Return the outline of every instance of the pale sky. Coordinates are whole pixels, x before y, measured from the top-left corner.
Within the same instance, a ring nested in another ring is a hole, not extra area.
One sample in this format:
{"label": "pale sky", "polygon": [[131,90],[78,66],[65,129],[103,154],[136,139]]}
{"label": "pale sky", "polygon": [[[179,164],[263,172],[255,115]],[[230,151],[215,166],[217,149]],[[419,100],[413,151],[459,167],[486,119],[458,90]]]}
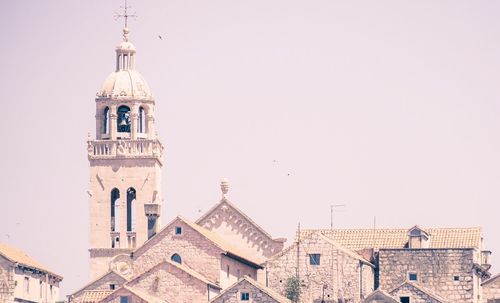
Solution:
{"label": "pale sky", "polygon": [[[493,273],[499,272],[500,264],[500,139],[500,1],[451,1],[217,0],[129,1],[139,18],[129,24],[131,40],[137,48],[137,68],[147,80],[156,97],[158,134],[166,147],[166,163],[163,169],[163,225],[179,214],[194,219],[220,199],[219,181],[225,176],[231,183],[230,200],[275,237],[292,237],[299,221],[303,228],[329,228],[331,204],[347,204],[344,211],[335,214],[335,228],[372,228],[375,215],[378,227],[482,227],[486,248],[493,250]],[[55,1],[1,0],[0,5],[0,50],[2,119],[1,170],[0,241],[17,246],[64,277],[62,292],[65,296],[88,282],[88,163],[86,153],[87,132],[95,133],[95,95],[106,76],[114,70],[114,48],[121,40],[122,22],[112,18],[122,4],[120,0]]]}

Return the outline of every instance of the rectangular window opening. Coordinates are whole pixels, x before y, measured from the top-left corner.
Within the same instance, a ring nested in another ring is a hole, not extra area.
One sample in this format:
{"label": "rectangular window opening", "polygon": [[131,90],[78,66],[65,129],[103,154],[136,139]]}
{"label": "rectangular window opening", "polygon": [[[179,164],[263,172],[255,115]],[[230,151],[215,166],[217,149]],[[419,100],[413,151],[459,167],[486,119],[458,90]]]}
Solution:
{"label": "rectangular window opening", "polygon": [[400,297],[400,302],[403,303],[410,303],[410,297],[404,296],[406,297]]}
{"label": "rectangular window opening", "polygon": [[409,273],[409,277],[408,277],[410,281],[417,281],[417,274],[415,273]]}
{"label": "rectangular window opening", "polygon": [[127,296],[121,296],[120,299],[120,303],[129,303],[129,297]]}
{"label": "rectangular window opening", "polygon": [[177,235],[181,235],[182,233],[182,227],[175,227],[175,234]]}
{"label": "rectangular window opening", "polygon": [[309,254],[310,264],[311,265],[320,265],[320,254]]}
{"label": "rectangular window opening", "polygon": [[241,301],[249,301],[249,293],[247,292],[242,292],[241,295]]}
{"label": "rectangular window opening", "polygon": [[459,281],[459,276],[454,276],[453,279],[455,281]]}

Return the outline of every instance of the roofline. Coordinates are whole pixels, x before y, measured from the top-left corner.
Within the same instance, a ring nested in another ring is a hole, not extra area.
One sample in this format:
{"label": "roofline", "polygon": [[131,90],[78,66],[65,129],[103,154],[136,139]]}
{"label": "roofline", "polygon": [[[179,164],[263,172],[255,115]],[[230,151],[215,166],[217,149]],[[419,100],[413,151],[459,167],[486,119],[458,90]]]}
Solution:
{"label": "roofline", "polygon": [[146,271],[139,274],[134,278],[123,284],[127,285],[134,282],[139,279],[145,274],[149,272],[163,264],[167,264],[172,265],[181,270],[192,277],[206,284],[218,289],[222,289],[220,286],[211,281],[200,273],[190,268],[189,269],[195,272],[204,278],[207,281],[204,281],[198,277],[192,274],[184,268],[186,266],[184,265],[179,265],[167,259],[164,259]]}
{"label": "roofline", "polygon": [[[225,294],[232,288],[243,281],[244,280],[251,284],[265,293],[270,297],[273,299],[278,301],[274,294],[272,294],[265,290],[270,289],[270,288],[260,284],[258,281],[252,279],[245,275],[239,279],[235,282],[226,288],[221,291],[218,295],[211,299],[210,300],[209,302],[213,302],[218,299]],[[283,299],[285,299],[291,302],[290,300],[283,296]]]}
{"label": "roofline", "polygon": [[436,300],[446,303],[449,302],[444,298],[443,298],[438,295],[434,293],[430,290],[426,288],[418,283],[407,280],[405,280],[405,281],[396,287],[391,290],[390,293],[391,293],[406,284],[410,285],[425,293],[427,295],[431,297]]}
{"label": "roofline", "polygon": [[[199,218],[193,223],[199,224],[202,220],[203,220],[209,216],[218,206],[224,202],[225,202],[230,206],[244,218],[250,222],[252,224],[261,232],[267,237],[271,240],[277,242],[286,242],[286,238],[274,238],[259,225],[248,216],[242,211],[234,204],[228,199],[224,196],[220,201],[213,206]],[[284,239],[285,241],[282,240]]]}
{"label": "roofline", "polygon": [[227,251],[223,254],[226,255],[228,257],[245,264],[249,266],[253,267],[257,269],[261,269],[265,268],[261,265],[255,263],[240,256],[234,254],[228,251]]}
{"label": "roofline", "polygon": [[80,292],[85,290],[85,288],[98,281],[103,278],[112,273],[117,274],[118,276],[122,278],[126,281],[128,281],[129,280],[115,271],[111,269],[109,271],[89,282],[84,286],[76,291],[66,296],[73,296]]}
{"label": "roofline", "polygon": [[481,283],[481,286],[488,284],[499,278],[500,278],[500,273],[498,274],[497,274],[491,277],[485,281]]}
{"label": "roofline", "polygon": [[46,274],[51,275],[56,278],[59,279],[59,282],[63,280],[63,276],[61,276],[50,271],[46,269],[40,268],[36,266],[29,265],[22,262],[19,262],[8,257],[4,254],[1,252],[0,251],[0,255],[9,261],[15,264],[15,266],[19,266],[19,265],[24,267],[29,268],[35,269]]}
{"label": "roofline", "polygon": [[454,247],[456,248],[378,248],[379,251],[387,251],[391,250],[400,251],[422,251],[441,250],[476,250],[480,248],[476,247],[468,247],[458,248]]}

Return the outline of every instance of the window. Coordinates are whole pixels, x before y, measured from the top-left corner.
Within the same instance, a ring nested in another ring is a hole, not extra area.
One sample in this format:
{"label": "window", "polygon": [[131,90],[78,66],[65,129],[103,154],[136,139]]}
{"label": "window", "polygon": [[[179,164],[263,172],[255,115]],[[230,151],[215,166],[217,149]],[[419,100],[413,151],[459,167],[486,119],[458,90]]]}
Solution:
{"label": "window", "polygon": [[135,189],[131,187],[131,188],[127,189],[127,231],[134,231],[135,229],[135,219],[134,206],[136,198],[136,193]]}
{"label": "window", "polygon": [[453,279],[455,281],[459,281],[459,276],[454,276]]}
{"label": "window", "polygon": [[171,256],[171,260],[177,263],[182,264],[182,260],[180,255],[176,253]]}
{"label": "window", "polygon": [[412,281],[417,281],[417,274],[415,273],[409,273],[409,280]]}
{"label": "window", "polygon": [[24,288],[26,293],[29,294],[29,277],[24,277]]}
{"label": "window", "polygon": [[115,290],[116,285],[114,284],[110,284],[109,287],[110,290]]}
{"label": "window", "polygon": [[139,128],[138,132],[140,133],[144,133],[145,131],[145,112],[143,107],[140,107],[139,110]]}
{"label": "window", "polygon": [[249,301],[249,293],[247,292],[242,292],[241,295],[241,301]]}
{"label": "window", "polygon": [[175,227],[175,234],[177,235],[181,235],[182,233],[182,227]]}
{"label": "window", "polygon": [[130,132],[130,107],[126,106],[123,105],[118,108],[117,113],[117,126],[118,132]]}
{"label": "window", "polygon": [[121,296],[120,299],[120,303],[129,303],[129,297],[127,296]]}
{"label": "window", "polygon": [[116,222],[120,215],[116,213],[120,210],[119,209],[117,201],[120,197],[120,193],[118,189],[114,188],[111,192],[111,202],[110,206],[111,214],[111,231],[117,231],[116,225],[117,226],[119,226],[118,222]]}
{"label": "window", "polygon": [[230,268],[229,264],[228,266],[227,264],[226,272],[227,278],[229,278]]}
{"label": "window", "polygon": [[410,303],[410,297],[404,296],[406,297],[400,297],[400,302],[403,303]]}
{"label": "window", "polygon": [[102,127],[103,131],[103,134],[107,134],[109,133],[109,129],[108,125],[109,121],[109,109],[107,106],[104,110],[103,115],[103,123]]}
{"label": "window", "polygon": [[309,254],[310,265],[320,265],[320,254]]}

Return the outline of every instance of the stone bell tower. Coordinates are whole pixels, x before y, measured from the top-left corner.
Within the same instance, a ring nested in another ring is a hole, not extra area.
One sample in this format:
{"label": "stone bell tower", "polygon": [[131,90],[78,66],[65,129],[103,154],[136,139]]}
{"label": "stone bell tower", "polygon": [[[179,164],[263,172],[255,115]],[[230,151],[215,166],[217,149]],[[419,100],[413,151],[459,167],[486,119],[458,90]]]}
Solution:
{"label": "stone bell tower", "polygon": [[88,156],[90,167],[90,187],[89,191],[90,201],[90,275],[93,279],[107,272],[111,259],[122,254],[128,254],[136,247],[142,244],[156,233],[159,225],[160,207],[162,202],[161,195],[161,169],[163,165],[163,147],[155,131],[155,100],[146,81],[135,69],[136,63],[136,49],[129,39],[129,31],[126,26],[123,30],[123,40],[116,48],[116,68],[106,79],[96,97],[96,132],[95,139],[88,138]]}

